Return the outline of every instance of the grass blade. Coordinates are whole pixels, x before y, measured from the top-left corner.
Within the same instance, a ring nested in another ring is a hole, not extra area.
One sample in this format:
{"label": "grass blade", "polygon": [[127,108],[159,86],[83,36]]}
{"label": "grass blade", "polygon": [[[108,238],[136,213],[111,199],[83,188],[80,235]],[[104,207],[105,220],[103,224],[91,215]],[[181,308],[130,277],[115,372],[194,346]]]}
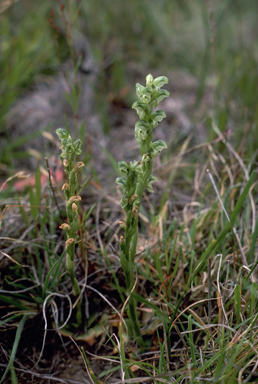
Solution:
{"label": "grass blade", "polygon": [[13,364],[18,346],[18,345],[25,322],[28,315],[24,315],[19,324],[17,329],[13,346],[9,362],[3,375],[1,379],[0,384],[2,384],[3,383],[6,376],[10,369]]}

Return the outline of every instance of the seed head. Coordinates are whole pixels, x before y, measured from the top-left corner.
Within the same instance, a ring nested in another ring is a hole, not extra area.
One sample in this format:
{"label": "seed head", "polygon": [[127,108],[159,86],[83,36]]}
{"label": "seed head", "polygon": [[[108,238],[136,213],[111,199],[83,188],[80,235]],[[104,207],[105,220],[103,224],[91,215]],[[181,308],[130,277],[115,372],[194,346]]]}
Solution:
{"label": "seed head", "polygon": [[120,226],[123,230],[126,230],[126,226],[125,222],[121,221],[118,222]]}
{"label": "seed head", "polygon": [[76,172],[78,172],[81,168],[85,166],[83,162],[80,161],[80,162],[75,163],[73,167],[73,170]]}
{"label": "seed head", "polygon": [[73,244],[75,240],[73,238],[69,238],[65,243],[66,250],[70,245],[72,245]]}
{"label": "seed head", "polygon": [[65,191],[69,191],[70,189],[70,187],[68,183],[64,183],[62,187],[62,190]]}
{"label": "seed head", "polygon": [[70,163],[69,159],[64,159],[63,162],[64,167],[68,168],[66,167],[68,167]]}
{"label": "seed head", "polygon": [[139,195],[135,194],[131,196],[129,200],[129,204],[133,204],[133,203],[137,197]]}
{"label": "seed head", "polygon": [[132,214],[135,218],[138,214],[138,210],[139,210],[138,206],[135,206],[132,211]]}
{"label": "seed head", "polygon": [[74,203],[72,203],[72,212],[75,213],[77,212],[77,208],[78,209],[76,204]]}
{"label": "seed head", "polygon": [[71,196],[69,200],[68,201],[69,204],[76,203],[80,202],[81,201],[81,197],[78,195],[74,195],[76,196]]}
{"label": "seed head", "polygon": [[69,224],[65,223],[62,223],[59,227],[60,229],[65,230],[70,230],[70,228]]}

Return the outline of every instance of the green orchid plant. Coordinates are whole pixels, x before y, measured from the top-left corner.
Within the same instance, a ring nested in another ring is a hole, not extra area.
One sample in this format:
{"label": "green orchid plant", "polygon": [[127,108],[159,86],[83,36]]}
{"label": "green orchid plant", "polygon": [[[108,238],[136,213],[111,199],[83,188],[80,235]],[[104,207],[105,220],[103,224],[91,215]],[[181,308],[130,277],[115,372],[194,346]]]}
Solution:
{"label": "green orchid plant", "polygon": [[[168,90],[161,89],[163,85],[168,83],[168,78],[163,75],[154,79],[150,73],[146,78],[146,87],[136,83],[136,92],[139,99],[132,106],[136,111],[140,119],[135,125],[135,138],[138,144],[141,155],[141,161],[134,160],[128,164],[124,161],[118,162],[118,168],[123,177],[117,177],[116,182],[122,191],[121,206],[126,214],[126,222],[120,221],[120,225],[124,231],[124,236],[120,236],[120,243],[121,253],[120,258],[122,267],[125,275],[126,285],[128,292],[132,291],[135,281],[134,276],[136,251],[138,239],[138,221],[140,206],[145,187],[148,192],[153,192],[152,184],[158,179],[153,175],[151,175],[152,170],[153,160],[163,149],[167,148],[167,144],[163,140],[158,140],[152,143],[153,135],[153,131],[166,116],[165,112],[162,110],[153,111],[163,99],[169,96]],[[139,345],[143,345],[137,319],[134,300],[130,297],[129,304],[129,315],[134,332]]]}
{"label": "green orchid plant", "polygon": [[[66,231],[67,240],[65,244],[66,248],[66,265],[70,278],[72,286],[73,294],[75,297],[79,297],[81,292],[78,282],[75,275],[74,266],[74,257],[76,240],[80,225],[79,218],[78,205],[81,200],[81,198],[78,193],[79,186],[78,177],[79,171],[84,167],[84,163],[80,161],[75,163],[75,156],[80,155],[82,151],[81,148],[82,142],[78,139],[73,142],[71,136],[66,130],[60,128],[56,130],[56,132],[61,142],[60,148],[62,152],[60,156],[63,162],[65,172],[68,182],[64,183],[62,187],[67,202],[66,205],[66,211],[68,223],[62,223],[60,228]],[[80,322],[80,310],[77,308],[77,321]]]}

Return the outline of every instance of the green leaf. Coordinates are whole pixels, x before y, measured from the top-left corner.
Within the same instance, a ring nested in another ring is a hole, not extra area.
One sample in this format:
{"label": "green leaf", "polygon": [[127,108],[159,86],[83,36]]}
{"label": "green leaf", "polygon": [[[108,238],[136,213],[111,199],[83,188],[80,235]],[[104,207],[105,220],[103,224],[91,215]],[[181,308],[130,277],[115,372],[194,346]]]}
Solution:
{"label": "green leaf", "polygon": [[35,195],[36,203],[37,207],[39,207],[41,202],[41,176],[39,167],[37,167],[35,178]]}
{"label": "green leaf", "polygon": [[240,325],[241,319],[240,315],[241,311],[241,287],[240,285],[236,285],[235,290],[235,296],[234,294],[235,300],[235,312],[238,325],[239,323]]}
{"label": "green leaf", "polygon": [[125,276],[126,282],[126,286],[129,287],[130,285],[130,266],[128,260],[126,260],[124,253],[125,252],[121,252],[120,259],[121,265],[123,269]]}
{"label": "green leaf", "polygon": [[123,174],[127,175],[128,173],[128,165],[125,161],[122,161],[118,162],[118,170]]}
{"label": "green leaf", "polygon": [[18,345],[25,322],[28,316],[29,315],[24,315],[18,326],[15,337],[14,343],[12,349],[11,355],[7,366],[5,371],[1,379],[0,384],[3,383],[6,376],[10,368],[13,364],[18,346]]}
{"label": "green leaf", "polygon": [[58,262],[57,260],[52,266],[47,275],[45,280],[42,292],[42,297],[44,301],[46,295],[46,291],[48,287],[48,285],[49,279],[54,269]]}
{"label": "green leaf", "polygon": [[22,206],[20,206],[19,209],[24,222],[25,223],[28,228],[30,224],[30,220],[28,215]]}
{"label": "green leaf", "polygon": [[38,210],[37,206],[38,207],[36,199],[36,197],[32,188],[32,186],[29,191],[30,208],[32,217],[35,219],[36,219],[38,214]]}

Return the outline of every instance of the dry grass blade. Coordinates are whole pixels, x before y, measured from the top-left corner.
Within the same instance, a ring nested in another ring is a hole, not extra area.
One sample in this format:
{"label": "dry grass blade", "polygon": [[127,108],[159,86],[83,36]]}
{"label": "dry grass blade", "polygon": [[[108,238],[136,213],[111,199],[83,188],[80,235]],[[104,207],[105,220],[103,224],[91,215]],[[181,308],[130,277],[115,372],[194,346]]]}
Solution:
{"label": "dry grass blade", "polygon": [[[207,171],[207,172],[212,183],[213,187],[215,191],[224,213],[229,223],[230,223],[230,219],[220,196],[213,177],[208,168]],[[243,265],[245,266],[248,271],[250,271],[241,243],[235,227],[233,225],[233,232],[235,236],[242,258]],[[255,281],[255,279],[253,273],[252,274],[251,272],[250,277],[253,284]]]}
{"label": "dry grass blade", "polygon": [[70,336],[69,337],[70,339],[74,344],[78,350],[83,359],[84,365],[89,378],[91,383],[94,384],[96,384],[92,377],[91,373],[90,373],[86,360],[85,362],[85,358],[84,355],[82,351],[74,339]]}
{"label": "dry grass blade", "polygon": [[[64,295],[57,293],[52,293],[48,295],[44,301],[42,311],[45,325],[44,328],[44,334],[42,344],[42,346],[38,359],[33,367],[33,369],[38,365],[43,355],[43,353],[45,345],[47,330],[47,325],[46,306],[48,301],[52,296],[56,296],[63,297],[67,298],[67,299],[69,303],[69,312],[66,320],[61,327],[56,328],[59,334],[59,337],[62,339],[61,335],[59,331],[61,329],[67,324],[71,316],[72,312],[72,303],[70,298],[68,295]],[[58,317],[57,319],[55,315],[54,316],[56,324],[58,324]],[[56,313],[58,312],[56,311],[55,311]]]}

